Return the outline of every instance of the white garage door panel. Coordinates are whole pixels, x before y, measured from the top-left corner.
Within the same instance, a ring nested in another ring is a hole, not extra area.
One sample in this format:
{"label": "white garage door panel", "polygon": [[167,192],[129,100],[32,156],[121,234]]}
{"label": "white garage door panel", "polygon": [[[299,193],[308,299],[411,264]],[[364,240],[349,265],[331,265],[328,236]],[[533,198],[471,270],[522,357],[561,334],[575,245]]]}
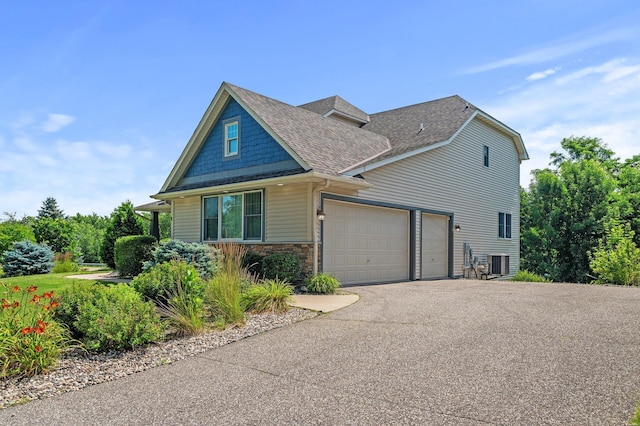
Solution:
{"label": "white garage door panel", "polygon": [[433,278],[440,278],[448,276],[448,216],[423,214],[422,219],[422,279]]}
{"label": "white garage door panel", "polygon": [[409,214],[405,211],[326,200],[323,207],[326,214],[326,218],[323,225],[323,270],[334,275],[344,284],[407,280],[409,273],[409,232]]}

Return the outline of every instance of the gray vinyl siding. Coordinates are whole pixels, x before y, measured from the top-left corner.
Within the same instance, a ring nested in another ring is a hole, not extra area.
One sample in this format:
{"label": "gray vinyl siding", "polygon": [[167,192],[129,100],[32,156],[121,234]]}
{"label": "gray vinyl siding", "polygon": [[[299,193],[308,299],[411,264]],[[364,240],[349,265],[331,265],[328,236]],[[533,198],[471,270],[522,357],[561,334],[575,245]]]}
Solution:
{"label": "gray vinyl siding", "polygon": [[[365,178],[374,188],[359,191],[358,196],[366,199],[415,206],[420,208],[454,213],[453,221],[461,226],[461,232],[454,234],[453,247],[454,259],[453,274],[459,276],[462,272],[464,242],[469,242],[475,255],[506,254],[510,256],[510,271],[512,275],[519,269],[519,245],[520,231],[519,208],[519,158],[512,139],[476,118],[471,122],[447,145],[362,173]],[[498,212],[510,213],[512,217],[512,239],[498,239]],[[483,165],[483,148],[486,144],[489,148],[489,168]]]}
{"label": "gray vinyl siding", "polygon": [[172,200],[173,212],[173,238],[188,242],[197,242],[201,240],[201,197],[191,197],[187,198]]}
{"label": "gray vinyl siding", "polygon": [[312,226],[311,222],[312,218],[311,211],[311,188],[309,184],[302,184],[300,185],[290,185],[270,187],[266,189],[266,214],[265,218],[266,224],[266,242],[308,242],[312,240],[311,230]]}

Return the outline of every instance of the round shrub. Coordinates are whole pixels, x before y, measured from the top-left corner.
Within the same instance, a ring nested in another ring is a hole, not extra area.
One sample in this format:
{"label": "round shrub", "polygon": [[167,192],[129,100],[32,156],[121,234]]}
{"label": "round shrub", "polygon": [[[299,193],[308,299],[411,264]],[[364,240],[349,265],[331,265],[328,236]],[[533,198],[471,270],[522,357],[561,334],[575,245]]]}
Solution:
{"label": "round shrub", "polygon": [[261,275],[262,271],[262,264],[264,257],[254,252],[248,251],[242,259],[242,267],[247,269],[248,272],[255,276]]}
{"label": "round shrub", "polygon": [[334,293],[336,289],[340,287],[340,283],[337,279],[332,276],[327,274],[322,273],[307,279],[306,282],[307,291],[311,293],[320,294],[330,294]]}
{"label": "round shrub", "polygon": [[[101,352],[113,349],[129,349],[161,340],[164,336],[164,327],[153,303],[143,301],[139,293],[129,286],[121,284],[114,286],[95,286],[90,290],[91,295],[84,294],[76,300],[77,313],[72,323],[74,329],[85,348],[92,351]],[[64,293],[61,304],[69,303]]]}
{"label": "round shrub", "polygon": [[153,258],[152,252],[156,242],[155,236],[136,235],[134,236],[126,236],[118,238],[115,243],[114,252],[114,256],[116,267],[121,277],[133,277],[141,273],[143,269],[143,264]]}
{"label": "round shrub", "polygon": [[189,243],[178,240],[166,240],[154,249],[152,259],[144,264],[144,271],[147,271],[156,265],[175,260],[181,260],[192,265],[196,268],[203,279],[207,279],[213,276],[218,270],[218,254],[216,249],[205,244],[197,243]]}
{"label": "round shrub", "polygon": [[44,274],[49,273],[53,267],[54,263],[53,261],[54,255],[52,251],[49,247],[36,244],[29,241],[23,241],[15,243],[12,250],[7,251],[4,255],[2,268],[6,276],[14,276]]}
{"label": "round shrub", "polygon": [[290,282],[294,282],[298,281],[302,271],[300,259],[296,256],[292,254],[276,253],[265,257],[262,262],[262,273],[266,279],[276,279],[276,278]]}
{"label": "round shrub", "polygon": [[147,299],[158,303],[164,303],[178,291],[178,282],[184,292],[194,298],[202,298],[204,294],[204,283],[195,267],[184,261],[173,260],[168,262],[162,263],[154,266],[146,272],[143,272],[134,279],[131,284],[133,288]]}

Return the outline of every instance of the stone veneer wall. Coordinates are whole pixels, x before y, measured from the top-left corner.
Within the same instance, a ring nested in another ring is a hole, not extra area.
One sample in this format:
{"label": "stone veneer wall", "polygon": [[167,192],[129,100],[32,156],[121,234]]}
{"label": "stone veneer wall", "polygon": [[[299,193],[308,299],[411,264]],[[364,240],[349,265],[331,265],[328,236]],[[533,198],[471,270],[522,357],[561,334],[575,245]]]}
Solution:
{"label": "stone veneer wall", "polygon": [[[266,256],[275,253],[287,253],[296,255],[300,259],[303,273],[306,278],[312,276],[313,270],[313,243],[302,244],[290,243],[275,244],[273,243],[243,243],[249,251],[256,253],[262,256]],[[321,247],[319,243],[319,252],[320,254]],[[320,266],[319,262],[319,270],[321,270]]]}

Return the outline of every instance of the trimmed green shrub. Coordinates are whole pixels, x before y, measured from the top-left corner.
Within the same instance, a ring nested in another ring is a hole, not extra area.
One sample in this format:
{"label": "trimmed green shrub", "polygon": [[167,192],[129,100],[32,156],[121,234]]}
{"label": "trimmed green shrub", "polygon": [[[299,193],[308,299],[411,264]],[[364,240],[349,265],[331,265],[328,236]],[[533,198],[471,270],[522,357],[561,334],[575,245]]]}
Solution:
{"label": "trimmed green shrub", "polygon": [[49,273],[53,267],[53,261],[54,255],[52,251],[49,247],[36,244],[29,241],[15,242],[13,249],[4,253],[2,268],[6,276],[14,276],[44,274]]}
{"label": "trimmed green shrub", "polygon": [[244,303],[247,310],[256,313],[270,312],[281,313],[288,311],[290,307],[287,302],[289,301],[293,292],[293,288],[286,281],[277,279],[267,280],[257,284],[251,285],[243,295]]}
{"label": "trimmed green shrub", "polygon": [[160,340],[164,337],[164,327],[153,303],[143,301],[140,294],[128,285],[122,284],[114,286],[94,286],[89,296],[83,288],[81,297],[71,296],[71,302],[67,297],[67,293],[63,294],[61,305],[68,303],[76,303],[75,307],[68,310],[72,311],[77,310],[72,326],[85,348],[92,351],[101,352],[113,349],[130,349]]}
{"label": "trimmed green shrub", "polygon": [[248,251],[244,256],[242,260],[242,267],[247,269],[249,273],[255,276],[258,276],[262,274],[262,264],[264,256],[258,254],[254,252]]}
{"label": "trimmed green shrub", "polygon": [[510,281],[527,282],[551,282],[551,280],[547,278],[529,271],[525,270],[520,270]]}
{"label": "trimmed green shrub", "polygon": [[172,260],[167,262],[156,265],[146,272],[142,273],[132,280],[131,285],[137,291],[147,299],[157,303],[164,303],[173,296],[177,289],[179,283],[187,294],[195,298],[202,298],[204,294],[204,283],[194,266],[186,263],[185,261]]}
{"label": "trimmed green shrub", "polygon": [[116,240],[114,251],[114,257],[117,271],[121,277],[133,277],[139,275],[143,269],[143,264],[153,258],[152,252],[156,242],[156,240],[153,236],[137,235],[135,236],[127,236],[121,237]]}
{"label": "trimmed green shrub", "polygon": [[337,279],[332,276],[328,274],[321,273],[313,277],[308,278],[305,283],[307,288],[307,292],[318,294],[330,294],[334,293],[336,289],[340,287],[340,283]]}
{"label": "trimmed green shrub", "polygon": [[116,240],[121,237],[133,235],[144,235],[144,219],[136,215],[134,211],[133,204],[127,200],[112,212],[109,223],[106,228],[100,249],[100,257],[110,268],[115,269],[116,267],[114,255],[115,245]]}
{"label": "trimmed green shrub", "polygon": [[266,279],[273,279],[278,278],[290,282],[294,282],[298,281],[302,271],[300,259],[296,256],[292,254],[279,253],[275,253],[265,257],[262,262],[262,273]]}
{"label": "trimmed green shrub", "polygon": [[216,272],[218,268],[219,257],[216,249],[205,244],[199,243],[189,243],[178,240],[167,240],[162,242],[154,249],[152,259],[144,264],[144,271],[147,271],[156,265],[173,260],[181,260],[192,265],[196,268],[203,279],[207,279],[213,276]]}

